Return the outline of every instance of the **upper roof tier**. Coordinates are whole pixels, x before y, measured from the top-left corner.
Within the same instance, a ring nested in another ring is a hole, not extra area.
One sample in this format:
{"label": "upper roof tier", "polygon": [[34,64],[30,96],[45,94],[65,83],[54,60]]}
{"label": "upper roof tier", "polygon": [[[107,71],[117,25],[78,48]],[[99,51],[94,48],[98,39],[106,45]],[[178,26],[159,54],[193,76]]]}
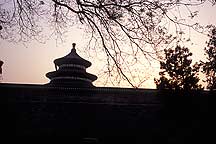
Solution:
{"label": "upper roof tier", "polygon": [[72,43],[73,47],[70,53],[67,55],[61,58],[55,59],[54,61],[55,65],[59,66],[63,64],[69,64],[74,63],[72,64],[82,65],[86,67],[87,68],[91,66],[91,62],[88,61],[79,56],[76,52],[75,45],[77,44],[73,43],[73,45]]}

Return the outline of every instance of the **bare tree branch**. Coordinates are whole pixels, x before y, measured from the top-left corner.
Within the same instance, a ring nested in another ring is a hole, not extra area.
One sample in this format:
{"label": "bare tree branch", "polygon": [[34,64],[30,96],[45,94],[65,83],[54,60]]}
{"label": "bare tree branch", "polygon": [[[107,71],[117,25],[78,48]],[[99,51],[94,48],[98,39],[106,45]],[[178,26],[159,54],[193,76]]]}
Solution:
{"label": "bare tree branch", "polygon": [[[194,0],[190,1],[178,0],[165,0],[161,1],[155,0],[40,0],[5,0],[0,3],[0,37],[7,40],[26,41],[30,39],[42,39],[40,36],[43,30],[44,24],[46,25],[50,24],[55,31],[51,35],[55,34],[59,38],[61,39],[65,31],[75,24],[81,24],[90,31],[91,38],[89,44],[92,42],[101,43],[102,46],[107,57],[107,68],[110,76],[116,67],[116,73],[128,82],[131,86],[135,87],[131,69],[126,63],[127,57],[134,57],[133,64],[140,63],[141,59],[137,59],[140,56],[144,57],[151,66],[151,60],[158,60],[162,51],[175,41],[181,41],[183,33],[182,27],[187,27],[201,33],[206,29],[198,23],[187,23],[182,17],[180,9],[177,14],[174,12],[174,8],[185,7],[189,15],[189,19],[192,19],[198,15],[198,11],[194,11],[190,8],[202,5],[207,2],[209,2],[213,5],[215,5],[215,0]],[[175,32],[169,29],[169,25],[173,25],[175,28]],[[141,84],[145,80],[137,76]],[[123,67],[127,69],[127,73],[123,68]],[[127,45],[130,49],[124,47]]]}

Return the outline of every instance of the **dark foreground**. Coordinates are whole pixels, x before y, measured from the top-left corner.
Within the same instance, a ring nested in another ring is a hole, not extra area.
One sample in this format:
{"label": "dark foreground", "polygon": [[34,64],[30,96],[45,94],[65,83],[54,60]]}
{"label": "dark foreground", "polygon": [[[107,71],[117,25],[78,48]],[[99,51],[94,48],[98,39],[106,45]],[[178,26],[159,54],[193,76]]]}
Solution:
{"label": "dark foreground", "polygon": [[69,138],[71,142],[92,143],[99,143],[103,144],[110,143],[166,143],[171,144],[200,143],[214,143],[216,123],[215,114],[215,92],[178,92],[137,89],[100,88],[82,89],[51,88],[35,85],[18,85],[0,84],[1,100],[1,127],[2,137],[15,137],[20,136],[25,139],[33,136],[42,137],[52,137],[52,139],[61,136]]}

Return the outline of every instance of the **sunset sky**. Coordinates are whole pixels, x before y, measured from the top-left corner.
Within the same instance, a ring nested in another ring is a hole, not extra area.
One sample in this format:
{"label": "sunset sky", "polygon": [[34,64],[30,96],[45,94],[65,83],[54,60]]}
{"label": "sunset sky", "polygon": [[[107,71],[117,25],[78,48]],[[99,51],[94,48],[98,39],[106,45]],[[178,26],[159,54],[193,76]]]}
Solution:
{"label": "sunset sky", "polygon": [[[46,73],[54,70],[53,60],[60,57],[64,56],[69,53],[72,47],[72,43],[76,42],[77,53],[82,57],[92,62],[92,66],[86,71],[96,75],[100,75],[102,70],[106,64],[106,60],[103,55],[96,56],[96,54],[90,55],[85,50],[88,43],[87,37],[85,33],[82,29],[77,29],[76,26],[69,30],[65,37],[63,37],[64,42],[56,42],[55,37],[48,39],[44,44],[33,40],[25,43],[21,42],[15,43],[0,39],[0,60],[4,61],[3,70],[3,82],[8,83],[17,83],[40,84],[44,84],[50,82],[45,76]],[[203,50],[208,40],[207,36],[200,34],[196,32],[191,32],[191,39],[193,43],[191,46],[191,42],[184,45],[188,47],[193,54],[193,60],[198,61],[205,58]],[[216,25],[216,6],[211,6],[210,4],[206,4],[199,8],[200,11],[198,19],[201,24],[212,24]],[[148,80],[141,85],[141,87],[148,88],[155,88],[154,77],[158,77],[159,67],[158,62],[154,62],[153,68],[147,68],[143,65],[143,69],[144,70],[140,69],[139,73],[146,73]],[[99,78],[94,84],[97,86],[104,86],[104,78],[99,76]],[[116,86],[130,87],[130,85],[126,83]],[[106,86],[114,86],[108,83]]]}

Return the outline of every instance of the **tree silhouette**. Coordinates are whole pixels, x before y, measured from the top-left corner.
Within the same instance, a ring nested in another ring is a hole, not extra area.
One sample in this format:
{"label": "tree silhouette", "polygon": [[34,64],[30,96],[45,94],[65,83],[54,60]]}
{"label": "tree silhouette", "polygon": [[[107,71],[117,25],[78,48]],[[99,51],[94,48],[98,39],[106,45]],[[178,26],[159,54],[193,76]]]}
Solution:
{"label": "tree silhouette", "polygon": [[3,61],[0,60],[0,83],[2,79],[2,69]]}
{"label": "tree silhouette", "polygon": [[[136,63],[139,63],[139,59],[137,55],[139,54],[149,60],[158,58],[158,53],[162,50],[158,49],[168,45],[173,41],[181,38],[183,33],[182,26],[186,26],[190,28],[198,31],[203,28],[197,23],[188,23],[184,18],[180,17],[182,12],[180,8],[181,6],[188,10],[188,15],[184,17],[191,19],[198,15],[198,11],[193,11],[192,7],[195,7],[203,4],[207,1],[199,0],[194,1],[172,0],[165,0],[161,1],[157,0],[40,0],[8,0],[6,1],[0,2],[0,38],[5,39],[21,41],[26,41],[30,39],[45,40],[44,35],[40,33],[44,30],[45,25],[50,24],[50,27],[55,29],[55,33],[57,37],[61,37],[65,31],[74,25],[82,25],[85,30],[89,33],[91,37],[89,41],[93,45],[103,49],[107,57],[107,70],[109,73],[113,71],[113,67],[117,68],[116,72],[129,82],[133,87],[132,80],[128,78],[124,72],[123,67],[124,65],[130,71],[128,66],[126,66],[125,59],[129,57],[134,57]],[[169,28],[170,24],[175,27],[175,34],[171,34]],[[209,0],[214,6],[215,0]],[[130,50],[126,46],[121,43],[126,43]]]}
{"label": "tree silhouette", "polygon": [[205,49],[205,55],[207,55],[207,60],[208,61],[204,62],[201,61],[201,65],[204,66],[201,68],[203,68],[202,70],[206,75],[207,89],[214,90],[212,89],[216,89],[216,28],[213,28],[210,33],[209,35],[210,39],[207,44],[207,47]]}
{"label": "tree silhouette", "polygon": [[189,91],[187,90],[197,89],[201,89],[201,85],[198,85],[199,80],[200,79],[196,76],[199,71],[199,66],[197,63],[192,66],[191,67],[192,60],[188,58],[193,55],[192,54],[189,50],[188,48],[177,46],[174,50],[172,49],[164,50],[165,54],[165,61],[161,61],[160,64],[162,70],[159,74],[161,75],[160,79],[155,79],[155,85],[156,83],[158,89],[165,89],[182,90]]}

